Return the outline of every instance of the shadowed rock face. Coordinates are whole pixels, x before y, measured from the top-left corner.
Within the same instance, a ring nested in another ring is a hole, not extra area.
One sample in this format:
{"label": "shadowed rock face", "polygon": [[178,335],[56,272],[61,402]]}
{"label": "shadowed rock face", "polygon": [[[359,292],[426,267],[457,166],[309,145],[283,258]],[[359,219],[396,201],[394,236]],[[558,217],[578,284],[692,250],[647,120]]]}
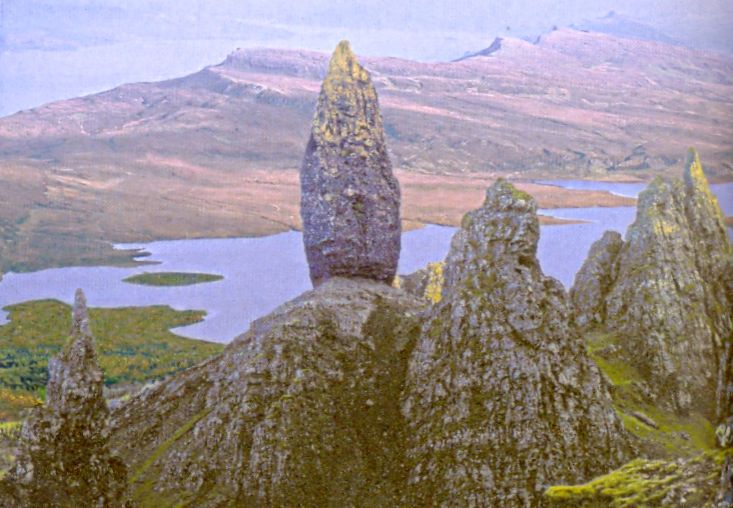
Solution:
{"label": "shadowed rock face", "polygon": [[539,228],[534,199],[501,180],[488,189],[483,207],[466,215],[461,230],[454,236],[445,267],[442,299],[432,309],[410,361],[403,409],[409,423],[408,459],[410,467],[408,506],[536,506],[546,485],[562,481],[577,481],[604,472],[622,461],[626,444],[624,431],[611,406],[611,401],[598,369],[586,355],[583,342],[574,327],[564,291],[559,282],[542,274],[536,256]]}
{"label": "shadowed rock face", "polygon": [[49,376],[45,405],[34,410],[22,427],[20,449],[15,468],[11,471],[10,480],[15,486],[19,506],[123,506],[126,483],[126,468],[120,460],[110,454],[107,445],[109,412],[103,397],[103,374],[97,362],[89,326],[85,299],[82,291],[77,290],[73,312],[71,338],[60,354],[49,361]]}
{"label": "shadowed rock face", "polygon": [[369,74],[357,61],[347,42],[343,41],[338,45],[331,59],[327,76],[323,82],[310,137],[301,169],[301,212],[305,247],[312,281],[316,285],[333,276],[366,278],[391,283],[396,271],[400,248],[400,192],[387,152],[377,96]]}
{"label": "shadowed rock face", "polygon": [[[609,254],[599,255],[605,247],[597,243],[578,275],[572,291],[574,304],[583,325],[601,321],[610,330],[625,338],[623,346],[630,359],[646,378],[659,403],[671,409],[683,412],[696,408],[713,417],[716,412],[719,419],[730,413],[732,307],[730,275],[732,250],[717,201],[710,191],[696,151],[690,150],[683,181],[657,179],[640,195],[636,220],[628,229],[623,245],[613,242],[615,257]],[[598,315],[598,308],[605,308],[605,316]],[[584,315],[601,318],[583,320]],[[593,298],[580,298],[591,293]]]}
{"label": "shadowed rock face", "polygon": [[200,506],[395,506],[405,485],[404,420],[399,407],[408,358],[418,334],[420,303],[403,292],[374,281],[334,278],[254,323],[250,331],[235,340],[221,355],[182,373],[144,393],[114,413],[112,442],[131,465],[135,501],[163,500],[172,506],[184,500]]}
{"label": "shadowed rock face", "polygon": [[576,311],[575,319],[579,326],[586,327],[605,321],[606,309],[605,297],[616,278],[617,258],[623,244],[623,240],[620,234],[614,231],[606,231],[602,237],[591,246],[588,257],[576,275],[573,287],[570,292],[571,300]]}

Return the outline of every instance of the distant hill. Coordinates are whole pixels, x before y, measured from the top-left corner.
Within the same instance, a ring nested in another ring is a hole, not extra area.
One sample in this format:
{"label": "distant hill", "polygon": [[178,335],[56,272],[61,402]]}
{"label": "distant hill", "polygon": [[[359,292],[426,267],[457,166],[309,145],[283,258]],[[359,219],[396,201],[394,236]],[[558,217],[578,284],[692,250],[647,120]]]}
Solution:
{"label": "distant hill", "polygon": [[[317,52],[264,49],[235,50],[224,62],[179,79],[124,85],[103,93],[57,102],[0,119],[0,268],[23,269],[72,263],[124,262],[129,256],[112,253],[107,241],[140,241],[163,238],[267,234],[299,227],[297,170],[302,158],[327,56]],[[695,145],[703,156],[709,176],[719,179],[733,179],[733,58],[661,43],[562,29],[545,36],[536,44],[504,36],[497,50],[453,63],[423,63],[393,58],[362,58],[378,89],[393,163],[403,186],[403,215],[409,223],[450,223],[473,203],[458,194],[468,188],[480,199],[479,187],[499,175],[520,178],[542,177],[649,178],[654,174],[678,173],[687,146]]]}
{"label": "distant hill", "polygon": [[618,37],[651,41],[660,42],[668,44],[684,45],[683,42],[672,37],[652,26],[638,21],[611,11],[605,16],[592,20],[588,20],[572,25],[571,28],[579,30],[608,34]]}

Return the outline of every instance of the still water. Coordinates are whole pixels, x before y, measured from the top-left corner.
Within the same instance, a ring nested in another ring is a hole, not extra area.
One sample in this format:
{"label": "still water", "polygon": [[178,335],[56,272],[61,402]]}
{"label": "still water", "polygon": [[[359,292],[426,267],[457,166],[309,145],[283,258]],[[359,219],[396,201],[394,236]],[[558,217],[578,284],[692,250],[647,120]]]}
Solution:
{"label": "still water", "polygon": [[[31,300],[51,298],[70,303],[77,286],[85,289],[90,306],[107,307],[138,306],[162,304],[178,309],[201,309],[207,312],[205,320],[194,325],[174,329],[180,335],[227,343],[248,328],[251,321],[262,316],[311,287],[300,232],[288,232],[263,238],[210,239],[163,241],[141,244],[124,244],[117,247],[143,249],[152,255],[148,258],[160,264],[134,268],[90,267],[68,267],[21,274],[7,273],[0,283],[0,307]],[[635,207],[615,208],[577,208],[545,210],[545,214],[563,218],[589,221],[582,224],[542,227],[538,255],[543,271],[561,281],[566,287],[570,286],[591,245],[605,230],[612,229],[623,233],[634,218]],[[455,228],[438,226],[428,226],[404,234],[399,273],[406,274],[425,266],[429,262],[442,260],[447,253]],[[180,287],[154,287],[123,283],[122,279],[146,271],[176,271],[221,274],[225,279],[216,282]],[[720,188],[716,189],[722,205],[731,206],[731,196],[724,197]],[[552,183],[564,186],[574,185],[569,180]],[[733,192],[733,185],[724,186],[725,192]],[[3,312],[0,322],[5,322],[6,316]]]}

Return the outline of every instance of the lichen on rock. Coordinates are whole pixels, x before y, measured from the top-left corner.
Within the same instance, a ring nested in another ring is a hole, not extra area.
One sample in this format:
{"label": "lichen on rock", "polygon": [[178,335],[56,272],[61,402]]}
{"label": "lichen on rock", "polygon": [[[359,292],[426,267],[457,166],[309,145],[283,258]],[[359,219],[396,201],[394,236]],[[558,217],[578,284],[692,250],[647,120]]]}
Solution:
{"label": "lichen on rock", "polygon": [[728,272],[733,254],[720,209],[708,186],[697,153],[692,149],[688,155],[683,181],[657,178],[640,194],[636,219],[628,229],[623,244],[612,243],[616,256],[606,255],[599,264],[598,243],[578,276],[571,292],[580,322],[585,325],[601,324],[614,333],[625,338],[621,345],[632,363],[650,386],[658,404],[677,412],[701,411],[712,420],[724,418],[731,410],[731,341],[733,337],[733,305]]}
{"label": "lichen on rock", "polygon": [[377,95],[369,74],[358,62],[347,41],[341,41],[334,52],[320,94],[301,170],[301,214],[303,221],[303,237],[312,280],[315,286],[334,276],[367,278],[390,284],[395,275],[400,249],[401,236],[399,183],[393,174],[387,150]]}
{"label": "lichen on rock", "polygon": [[407,457],[411,466],[406,504],[410,506],[533,506],[539,503],[546,486],[561,481],[587,479],[620,464],[626,456],[626,438],[598,369],[586,354],[582,341],[573,324],[565,292],[559,282],[543,275],[536,256],[539,231],[535,200],[501,179],[488,189],[484,206],[466,215],[462,229],[454,236],[445,266],[442,298],[432,309],[411,359],[403,409],[410,425]]}
{"label": "lichen on rock", "polygon": [[432,304],[438,303],[442,296],[442,289],[444,281],[444,262],[431,262],[425,267],[405,276],[399,276],[399,287],[405,291],[421,298]]}

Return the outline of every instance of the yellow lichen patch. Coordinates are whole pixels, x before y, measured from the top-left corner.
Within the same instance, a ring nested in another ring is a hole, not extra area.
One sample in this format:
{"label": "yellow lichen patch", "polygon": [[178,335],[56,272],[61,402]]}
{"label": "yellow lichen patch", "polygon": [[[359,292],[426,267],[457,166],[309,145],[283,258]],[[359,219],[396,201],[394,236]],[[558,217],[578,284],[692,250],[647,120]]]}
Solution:
{"label": "yellow lichen patch", "polygon": [[688,149],[687,161],[685,173],[686,178],[693,187],[697,190],[705,193],[713,197],[708,184],[707,178],[705,177],[701,162],[697,151],[693,146]]}
{"label": "yellow lichen patch", "polygon": [[676,224],[666,221],[656,221],[654,224],[655,233],[666,236],[672,235],[680,229]]}
{"label": "yellow lichen patch", "polygon": [[694,147],[690,147],[688,151],[684,177],[687,186],[696,193],[702,194],[709,203],[711,211],[716,214],[717,217],[721,222],[724,221],[724,216],[716,198],[709,187],[709,183],[704,173],[698,152]]}
{"label": "yellow lichen patch", "polygon": [[[378,103],[377,95],[369,74],[358,62],[347,41],[342,41],[336,48],[331,58],[327,74],[323,82],[318,102],[317,111],[312,124],[312,132],[315,140],[321,145],[331,145],[338,144],[344,158],[352,153],[362,157],[368,156],[368,149],[375,145],[373,137],[383,137],[382,119],[378,109],[368,105]],[[347,140],[346,144],[341,142]]]}
{"label": "yellow lichen patch", "polygon": [[584,484],[571,486],[563,485],[550,487],[545,492],[545,497],[550,506],[583,508],[600,507],[622,508],[664,506],[683,506],[688,507],[713,506],[708,504],[715,496],[715,489],[717,482],[720,452],[707,452],[686,461],[676,461],[635,459],[618,469]]}
{"label": "yellow lichen patch", "polygon": [[444,282],[444,262],[436,262],[434,263],[428,263],[427,267],[428,273],[428,281],[425,288],[424,294],[425,298],[432,302],[434,304],[440,302],[442,295],[442,289]]}

